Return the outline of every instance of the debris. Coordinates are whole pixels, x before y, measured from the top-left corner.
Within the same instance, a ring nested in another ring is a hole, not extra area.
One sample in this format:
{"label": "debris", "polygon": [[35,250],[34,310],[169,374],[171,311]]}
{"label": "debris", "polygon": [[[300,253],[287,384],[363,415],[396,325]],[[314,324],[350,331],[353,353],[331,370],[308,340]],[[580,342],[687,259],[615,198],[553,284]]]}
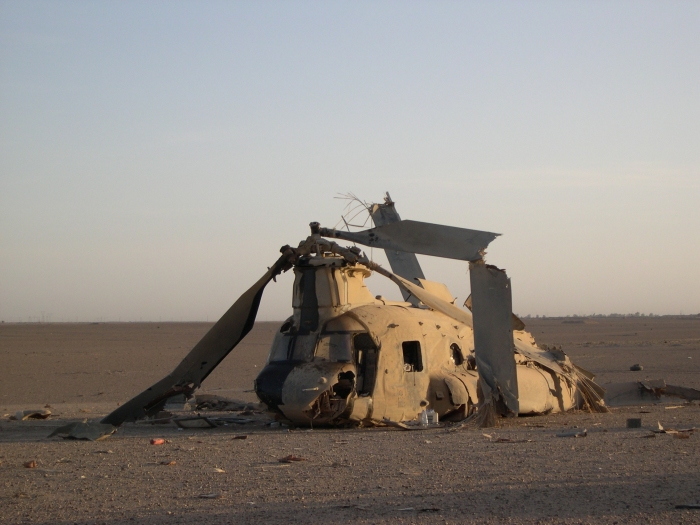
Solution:
{"label": "debris", "polygon": [[642,424],[642,419],[640,418],[630,418],[628,419],[627,420],[627,425],[626,423],[627,428],[641,428]]}
{"label": "debris", "polygon": [[492,440],[493,436],[489,434],[483,433],[482,435],[487,438]]}
{"label": "debris", "polygon": [[176,465],[176,461],[174,460],[170,460],[172,461],[163,461],[159,464],[167,466],[172,466]]}
{"label": "debris", "polygon": [[11,420],[18,420],[41,419],[45,419],[49,418],[52,413],[50,410],[24,410],[22,411],[17,411],[15,415],[10,417]]}
{"label": "debris", "polygon": [[26,462],[23,464],[25,468],[36,468],[37,466],[37,465],[36,461],[33,460],[31,461]]}
{"label": "debris", "polygon": [[681,504],[674,507],[677,509],[697,510],[700,510],[700,504]]}
{"label": "debris", "polygon": [[289,463],[302,461],[306,461],[306,458],[304,458],[300,456],[293,455],[289,455],[285,457],[277,460],[281,463]]}
{"label": "debris", "polygon": [[643,366],[638,364],[635,364],[630,367],[630,371],[641,371],[643,370]]}
{"label": "debris", "polygon": [[197,410],[236,411],[246,411],[263,410],[267,407],[258,403],[252,403],[241,400],[228,398],[212,394],[197,394],[195,397],[195,405]]}
{"label": "debris", "polygon": [[684,406],[682,405],[677,405],[673,406],[669,406],[663,407],[667,410],[672,409],[684,408]]}
{"label": "debris", "polygon": [[152,420],[148,421],[153,424],[165,424],[169,423],[172,419],[174,415],[173,413],[167,410],[162,410],[154,415]]}
{"label": "debris", "polygon": [[678,397],[685,399],[689,401],[700,400],[700,390],[695,389],[691,388],[672,385],[667,385],[665,390],[665,394],[668,395]]}
{"label": "debris", "polygon": [[571,437],[575,438],[586,437],[587,435],[587,430],[585,429],[581,431],[576,430],[563,432],[561,433],[556,434],[556,437]]}
{"label": "debris", "polygon": [[[206,418],[218,425],[222,424],[224,425],[228,423],[243,424],[255,423],[255,420],[248,418],[244,418],[236,416],[231,416],[227,417]],[[282,427],[287,425],[281,424]]]}
{"label": "debris", "polygon": [[198,495],[198,498],[207,499],[220,499],[224,498],[222,494],[212,493],[208,493],[210,494],[202,494]]}
{"label": "debris", "polygon": [[700,391],[692,388],[671,385],[667,385],[663,379],[618,383],[614,383],[605,385],[605,403],[610,406],[615,406],[636,405],[642,403],[656,403],[661,402],[670,397],[674,397],[684,399],[688,401],[700,400]]}
{"label": "debris", "polygon": [[510,438],[497,438],[495,442],[498,443],[528,443],[533,441],[529,439],[518,439],[518,440]]}
{"label": "debris", "polygon": [[393,421],[387,418],[383,418],[381,422],[382,424],[404,430],[411,430],[411,427],[403,423],[399,422]]}
{"label": "debris", "polygon": [[58,428],[51,433],[48,437],[58,436],[67,439],[73,439],[95,441],[105,439],[115,432],[117,428],[111,424],[80,422],[76,422]]}
{"label": "debris", "polygon": [[165,444],[165,440],[162,438],[153,438],[150,440],[150,444],[153,445],[161,445]]}
{"label": "debris", "polygon": [[216,473],[225,473],[225,470],[217,467],[216,467],[212,470]]}
{"label": "debris", "polygon": [[248,436],[246,435],[236,435],[232,437],[232,440],[244,440],[248,438]]}
{"label": "debris", "polygon": [[210,419],[206,417],[202,416],[197,416],[193,417],[176,418],[171,420],[179,427],[182,428],[215,428],[217,425]]}
{"label": "debris", "polygon": [[[686,434],[689,438],[689,434],[695,432],[697,429],[694,427],[686,429],[677,430],[673,429],[666,429],[657,421],[658,426],[658,430],[651,430],[655,433],[676,434]],[[683,437],[679,439],[684,439]]]}

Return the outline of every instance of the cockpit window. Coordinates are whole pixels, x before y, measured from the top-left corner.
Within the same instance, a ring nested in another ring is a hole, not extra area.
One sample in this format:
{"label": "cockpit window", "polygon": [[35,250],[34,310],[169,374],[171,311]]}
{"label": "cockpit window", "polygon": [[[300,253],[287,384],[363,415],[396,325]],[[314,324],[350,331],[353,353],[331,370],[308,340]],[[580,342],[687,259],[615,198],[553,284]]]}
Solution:
{"label": "cockpit window", "polygon": [[283,334],[279,332],[275,335],[268,359],[269,362],[286,361],[288,357],[290,346],[293,341],[293,336]]}
{"label": "cockpit window", "polygon": [[316,334],[312,334],[310,335],[297,335],[295,338],[292,359],[298,361],[310,362],[313,359],[316,340]]}
{"label": "cockpit window", "polygon": [[309,335],[296,335],[277,333],[273,342],[269,358],[269,362],[284,361],[291,361],[289,360],[309,362],[313,359],[316,340],[315,334]]}
{"label": "cockpit window", "polygon": [[321,334],[319,338],[314,359],[316,361],[345,362],[350,362],[352,359],[352,333],[339,333]]}

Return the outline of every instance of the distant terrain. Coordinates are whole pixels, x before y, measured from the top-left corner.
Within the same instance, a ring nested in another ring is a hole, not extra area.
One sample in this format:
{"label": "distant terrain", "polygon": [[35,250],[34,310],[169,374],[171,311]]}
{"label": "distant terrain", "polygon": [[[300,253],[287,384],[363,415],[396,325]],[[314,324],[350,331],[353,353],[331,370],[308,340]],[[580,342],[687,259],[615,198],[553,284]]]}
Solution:
{"label": "distant terrain", "polygon": [[[686,439],[651,433],[651,429],[700,427],[699,403],[615,408],[610,414],[570,413],[499,421],[499,428],[484,430],[471,426],[458,430],[436,429],[408,432],[391,429],[337,429],[293,430],[241,424],[209,430],[181,430],[169,425],[124,425],[115,436],[95,443],[46,438],[53,429],[72,420],[98,419],[172,370],[212,323],[1,323],[0,336],[0,522],[5,523],[272,523],[594,523],[700,523],[700,510],[675,509],[679,504],[700,504],[700,434],[691,431]],[[539,343],[561,346],[577,364],[595,373],[599,383],[665,378],[668,383],[700,388],[700,316],[616,317],[523,319]],[[266,360],[269,344],[280,323],[257,323],[250,334],[205,382],[203,391],[254,402],[253,380]],[[54,416],[46,421],[10,421],[8,416],[21,409],[42,408],[48,405]],[[561,430],[587,429],[586,438],[557,438]],[[624,428],[630,417],[642,417],[642,429]],[[290,454],[305,460],[286,465],[277,460]],[[149,445],[151,437],[166,438],[165,446]],[[638,373],[628,370],[634,363],[644,366]],[[38,468],[24,468],[27,461],[35,461]]]}

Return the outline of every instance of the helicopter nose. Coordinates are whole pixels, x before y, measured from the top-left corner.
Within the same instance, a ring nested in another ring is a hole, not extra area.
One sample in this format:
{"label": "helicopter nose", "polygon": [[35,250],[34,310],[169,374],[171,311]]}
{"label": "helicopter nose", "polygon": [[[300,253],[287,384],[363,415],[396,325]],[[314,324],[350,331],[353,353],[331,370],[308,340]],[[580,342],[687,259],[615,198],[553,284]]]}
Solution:
{"label": "helicopter nose", "polygon": [[254,387],[259,399],[269,407],[273,409],[278,408],[282,403],[282,394],[284,384],[291,371],[299,364],[295,362],[281,361],[279,362],[272,362],[265,366],[256,379]]}
{"label": "helicopter nose", "polygon": [[287,418],[298,424],[325,424],[329,423],[342,414],[347,406],[347,402],[354,389],[355,369],[354,365],[347,363],[326,363],[305,363],[294,368],[287,377],[282,388],[282,403],[278,406]]}

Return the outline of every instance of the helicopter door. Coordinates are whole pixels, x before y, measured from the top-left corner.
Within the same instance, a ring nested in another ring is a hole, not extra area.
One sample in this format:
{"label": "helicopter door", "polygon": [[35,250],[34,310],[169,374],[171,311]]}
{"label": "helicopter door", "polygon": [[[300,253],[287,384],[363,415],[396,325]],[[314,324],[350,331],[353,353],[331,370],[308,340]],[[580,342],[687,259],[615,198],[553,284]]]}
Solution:
{"label": "helicopter door", "polygon": [[353,344],[355,351],[355,358],[357,374],[356,388],[359,396],[368,396],[372,394],[376,380],[378,350],[371,336],[367,333],[358,333],[353,338]]}

